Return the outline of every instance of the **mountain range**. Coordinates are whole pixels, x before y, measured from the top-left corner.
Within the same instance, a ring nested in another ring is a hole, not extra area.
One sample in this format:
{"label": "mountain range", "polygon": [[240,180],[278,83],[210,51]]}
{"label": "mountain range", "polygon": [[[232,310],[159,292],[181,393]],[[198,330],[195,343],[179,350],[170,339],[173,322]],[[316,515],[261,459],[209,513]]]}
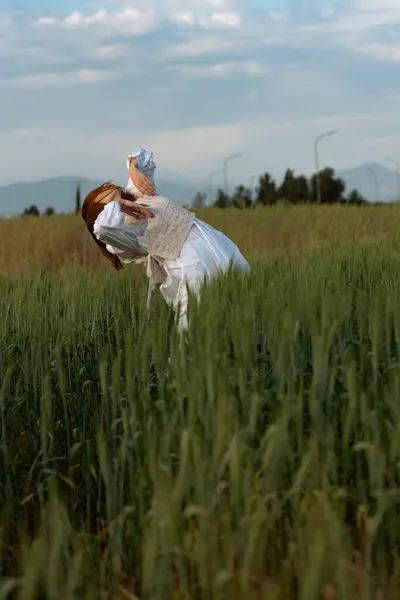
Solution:
{"label": "mountain range", "polygon": [[[48,207],[54,208],[57,213],[68,213],[73,212],[75,205],[75,197],[78,183],[80,185],[82,201],[90,190],[100,185],[102,181],[89,178],[74,176],[64,176],[33,182],[21,182],[8,185],[0,186],[0,216],[5,217],[21,214],[25,208],[35,204],[41,213]],[[190,204],[195,195],[197,190],[189,184],[183,183],[167,182],[157,183],[157,192],[181,204]]]}
{"label": "mountain range", "polygon": [[341,170],[337,170],[337,175],[345,181],[346,185],[346,190],[349,191],[356,188],[367,200],[375,202],[376,201],[388,203],[389,202],[400,201],[400,190],[398,186],[400,186],[400,173],[397,172],[378,163],[369,163],[351,169]]}
{"label": "mountain range", "polygon": [[[47,207],[53,207],[58,213],[74,211],[76,186],[80,182],[82,198],[92,189],[102,182],[89,178],[74,176],[64,176],[29,183],[23,182],[0,186],[0,216],[6,217],[21,214],[24,209],[35,204],[42,213]],[[348,169],[337,171],[337,175],[345,181],[347,190],[356,189],[369,201],[376,201],[378,195],[381,202],[391,202],[397,199],[398,192],[396,172],[377,163],[371,163]],[[159,181],[157,185],[157,192],[180,204],[190,204],[197,191],[204,191],[195,184],[185,182],[181,183],[170,181]]]}

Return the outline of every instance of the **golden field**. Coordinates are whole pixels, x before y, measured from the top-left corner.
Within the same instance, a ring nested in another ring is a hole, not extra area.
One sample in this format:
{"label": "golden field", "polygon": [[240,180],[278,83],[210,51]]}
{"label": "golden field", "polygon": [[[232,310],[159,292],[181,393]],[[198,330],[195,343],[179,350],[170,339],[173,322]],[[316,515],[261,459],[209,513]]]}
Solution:
{"label": "golden field", "polygon": [[[400,206],[345,207],[319,206],[281,206],[242,211],[234,210],[204,209],[198,213],[199,217],[225,233],[238,245],[245,257],[251,260],[271,256],[285,256],[302,255],[310,250],[339,245],[377,243],[397,237],[400,231]],[[80,217],[70,216],[53,216],[37,218],[19,218],[0,221],[0,234],[4,248],[9,249],[0,255],[0,273],[6,275],[13,274],[17,271],[34,271],[41,268],[52,273],[57,273],[65,267],[77,266],[94,267],[105,265],[105,261],[88,234]]]}

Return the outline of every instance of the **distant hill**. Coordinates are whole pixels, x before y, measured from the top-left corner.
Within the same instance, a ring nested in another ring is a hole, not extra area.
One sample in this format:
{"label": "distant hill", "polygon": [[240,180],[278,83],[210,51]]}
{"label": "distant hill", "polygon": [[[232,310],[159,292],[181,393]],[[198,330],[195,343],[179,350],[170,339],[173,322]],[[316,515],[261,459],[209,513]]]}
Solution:
{"label": "distant hill", "polygon": [[[52,207],[58,212],[73,212],[74,208],[76,187],[79,181],[81,184],[82,198],[92,189],[102,182],[89,178],[74,176],[53,178],[29,183],[17,183],[5,186],[0,186],[0,216],[11,216],[21,214],[25,208],[33,204],[42,212],[48,207]],[[368,201],[376,201],[376,194],[374,176],[367,170],[372,168],[377,174],[380,196],[380,200],[384,202],[391,202],[396,200],[397,190],[396,171],[376,163],[372,163],[345,170],[337,170],[337,175],[345,181],[347,191],[357,189]],[[157,191],[179,204],[190,204],[201,187],[186,181],[178,183],[166,180],[157,182]]]}
{"label": "distant hill", "polygon": [[[42,213],[47,207],[53,207],[57,213],[68,212],[73,212],[75,204],[75,194],[78,181],[81,185],[82,199],[92,189],[103,182],[87,178],[80,178],[76,176],[58,177],[30,183],[17,183],[5,186],[0,186],[0,216],[11,216],[21,214],[25,208],[35,204]],[[160,181],[157,185],[158,192],[179,204],[191,204],[197,190],[189,184],[183,184],[166,181]]]}
{"label": "distant hill", "polygon": [[374,176],[367,169],[373,169],[377,176],[380,200],[382,202],[392,202],[400,199],[396,197],[397,195],[397,175],[395,171],[377,163],[369,163],[355,168],[337,171],[337,175],[345,181],[347,191],[357,189],[367,200],[376,202],[376,193]]}

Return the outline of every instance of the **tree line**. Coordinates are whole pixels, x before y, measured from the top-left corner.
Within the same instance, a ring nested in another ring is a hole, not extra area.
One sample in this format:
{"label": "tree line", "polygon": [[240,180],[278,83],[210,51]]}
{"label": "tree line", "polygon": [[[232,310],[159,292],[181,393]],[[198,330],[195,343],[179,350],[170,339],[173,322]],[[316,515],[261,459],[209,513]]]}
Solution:
{"label": "tree line", "polygon": [[[346,185],[344,181],[335,175],[334,169],[327,167],[319,172],[319,196],[318,192],[318,178],[316,173],[309,179],[303,175],[296,175],[292,169],[287,169],[282,181],[279,186],[268,172],[259,177],[258,185],[254,191],[242,185],[238,185],[231,196],[219,188],[214,206],[221,208],[228,208],[232,207],[241,209],[250,208],[257,205],[262,206],[271,206],[278,203],[298,204],[311,203],[316,203],[320,200],[322,204],[339,204],[364,205],[368,201],[356,190],[352,190],[346,195]],[[198,192],[195,197],[192,204],[195,209],[203,208],[206,204],[207,194]],[[22,216],[40,217],[40,211],[35,204],[24,209]],[[75,195],[75,206],[74,213],[78,215],[81,209],[81,191],[79,183]],[[50,216],[56,213],[54,207],[47,207],[42,216]]]}
{"label": "tree line", "polygon": [[[81,207],[82,203],[81,198],[81,187],[79,183],[76,188],[75,197],[75,203],[74,214],[79,215],[81,211]],[[41,213],[36,205],[32,205],[29,207],[25,208],[22,214],[23,217],[40,217]],[[53,207],[47,207],[43,213],[43,215],[48,217],[54,215],[56,211]]]}
{"label": "tree line", "polygon": [[[344,181],[335,175],[334,169],[327,167],[319,172],[319,179],[316,173],[310,179],[303,175],[296,175],[292,169],[287,169],[282,181],[279,186],[268,172],[259,177],[258,185],[254,191],[242,185],[238,185],[231,196],[219,188],[214,206],[221,208],[228,208],[233,207],[241,209],[250,208],[257,205],[262,206],[270,206],[279,203],[297,204],[316,203],[320,200],[321,204],[339,204],[364,205],[368,201],[356,190],[352,190],[346,195],[346,185]],[[207,194],[198,192],[195,197],[193,203],[194,208],[202,208],[206,203]]]}

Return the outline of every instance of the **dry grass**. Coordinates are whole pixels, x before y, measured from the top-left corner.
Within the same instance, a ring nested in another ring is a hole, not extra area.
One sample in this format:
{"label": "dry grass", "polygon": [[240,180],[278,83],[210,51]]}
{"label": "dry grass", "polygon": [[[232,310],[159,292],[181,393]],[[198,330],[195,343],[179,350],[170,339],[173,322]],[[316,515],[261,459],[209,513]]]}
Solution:
{"label": "dry grass", "polygon": [[[400,230],[400,206],[365,207],[361,208],[355,207],[278,206],[273,208],[257,209],[248,211],[205,209],[199,212],[199,217],[225,233],[236,243],[247,258],[251,259],[269,256],[300,255],[312,250],[328,246],[347,245],[351,243],[364,244],[375,243],[380,240],[392,240]],[[56,274],[65,267],[76,266],[93,267],[108,266],[88,235],[81,218],[72,216],[55,216],[50,218],[31,218],[0,221],[0,234],[3,246],[10,250],[0,256],[0,274],[7,275],[22,271],[34,271],[41,268]]]}

